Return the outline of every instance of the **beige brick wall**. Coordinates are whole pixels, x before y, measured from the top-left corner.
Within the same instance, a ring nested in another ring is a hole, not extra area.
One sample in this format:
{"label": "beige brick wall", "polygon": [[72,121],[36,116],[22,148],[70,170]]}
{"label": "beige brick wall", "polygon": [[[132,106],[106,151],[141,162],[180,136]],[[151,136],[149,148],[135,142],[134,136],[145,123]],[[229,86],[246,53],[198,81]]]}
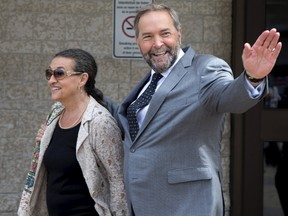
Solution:
{"label": "beige brick wall", "polygon": [[[26,173],[28,170],[36,131],[50,108],[52,104],[43,71],[47,66],[53,54],[63,49],[75,47],[87,50],[95,56],[99,67],[97,86],[107,95],[117,102],[121,101],[129,91],[141,78],[147,71],[147,65],[141,60],[128,60],[112,59],[113,22],[112,24],[113,0],[0,0],[0,7],[0,138],[0,216],[15,216]],[[232,0],[170,0],[162,1],[154,0],[158,3],[162,2],[171,6],[178,11],[184,32],[183,46],[190,44],[199,52],[215,54],[230,63],[231,47],[231,22]],[[228,120],[222,145],[224,177],[224,190],[227,210],[230,206],[229,191],[229,158],[230,154],[229,143],[230,132]]]}

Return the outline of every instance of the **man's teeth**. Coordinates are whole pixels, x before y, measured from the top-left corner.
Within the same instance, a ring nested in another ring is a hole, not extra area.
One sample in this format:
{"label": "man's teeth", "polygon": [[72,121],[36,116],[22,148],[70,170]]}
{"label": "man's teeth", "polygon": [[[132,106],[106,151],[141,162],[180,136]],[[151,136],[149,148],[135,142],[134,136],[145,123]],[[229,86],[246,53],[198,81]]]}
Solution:
{"label": "man's teeth", "polygon": [[162,55],[166,53],[164,52],[160,52],[162,53],[155,53],[153,54],[157,56],[158,55]]}

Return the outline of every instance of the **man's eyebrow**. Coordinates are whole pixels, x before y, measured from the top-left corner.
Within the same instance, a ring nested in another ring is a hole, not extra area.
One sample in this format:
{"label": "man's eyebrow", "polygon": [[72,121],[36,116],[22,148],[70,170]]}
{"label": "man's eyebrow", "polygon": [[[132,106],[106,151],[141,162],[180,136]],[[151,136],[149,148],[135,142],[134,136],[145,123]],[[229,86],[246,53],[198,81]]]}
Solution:
{"label": "man's eyebrow", "polygon": [[167,28],[160,31],[161,32],[170,31],[170,28]]}
{"label": "man's eyebrow", "polygon": [[[171,29],[170,28],[167,28],[160,30],[161,34],[162,32],[171,31]],[[143,36],[153,34],[149,32],[145,32],[140,35]]]}
{"label": "man's eyebrow", "polygon": [[140,35],[142,36],[151,35],[151,33],[147,32],[145,32]]}

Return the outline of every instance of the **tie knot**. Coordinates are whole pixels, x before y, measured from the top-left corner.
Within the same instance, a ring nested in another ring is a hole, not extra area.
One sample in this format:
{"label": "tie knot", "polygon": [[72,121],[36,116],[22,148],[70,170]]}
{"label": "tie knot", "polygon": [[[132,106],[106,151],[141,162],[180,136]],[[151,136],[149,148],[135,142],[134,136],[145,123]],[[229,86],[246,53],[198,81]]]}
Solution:
{"label": "tie knot", "polygon": [[152,77],[151,83],[152,82],[156,82],[157,83],[163,76],[159,73],[154,73]]}

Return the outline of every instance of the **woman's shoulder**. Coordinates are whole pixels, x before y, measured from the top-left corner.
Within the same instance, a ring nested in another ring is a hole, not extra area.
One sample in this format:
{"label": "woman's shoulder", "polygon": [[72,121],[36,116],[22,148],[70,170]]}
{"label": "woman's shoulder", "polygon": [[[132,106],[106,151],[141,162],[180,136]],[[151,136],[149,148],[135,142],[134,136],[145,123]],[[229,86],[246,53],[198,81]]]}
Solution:
{"label": "woman's shoulder", "polygon": [[84,117],[88,120],[90,120],[92,124],[94,123],[99,126],[104,124],[107,125],[111,125],[114,129],[115,127],[118,129],[117,121],[115,119],[109,111],[103,106],[99,103],[93,98],[91,98],[86,111],[86,116]]}
{"label": "woman's shoulder", "polygon": [[95,116],[106,118],[110,118],[111,115],[112,117],[112,115],[107,108],[106,108],[94,99],[95,98],[90,97],[90,101],[87,107],[87,112],[90,112],[93,117],[97,117]]}

